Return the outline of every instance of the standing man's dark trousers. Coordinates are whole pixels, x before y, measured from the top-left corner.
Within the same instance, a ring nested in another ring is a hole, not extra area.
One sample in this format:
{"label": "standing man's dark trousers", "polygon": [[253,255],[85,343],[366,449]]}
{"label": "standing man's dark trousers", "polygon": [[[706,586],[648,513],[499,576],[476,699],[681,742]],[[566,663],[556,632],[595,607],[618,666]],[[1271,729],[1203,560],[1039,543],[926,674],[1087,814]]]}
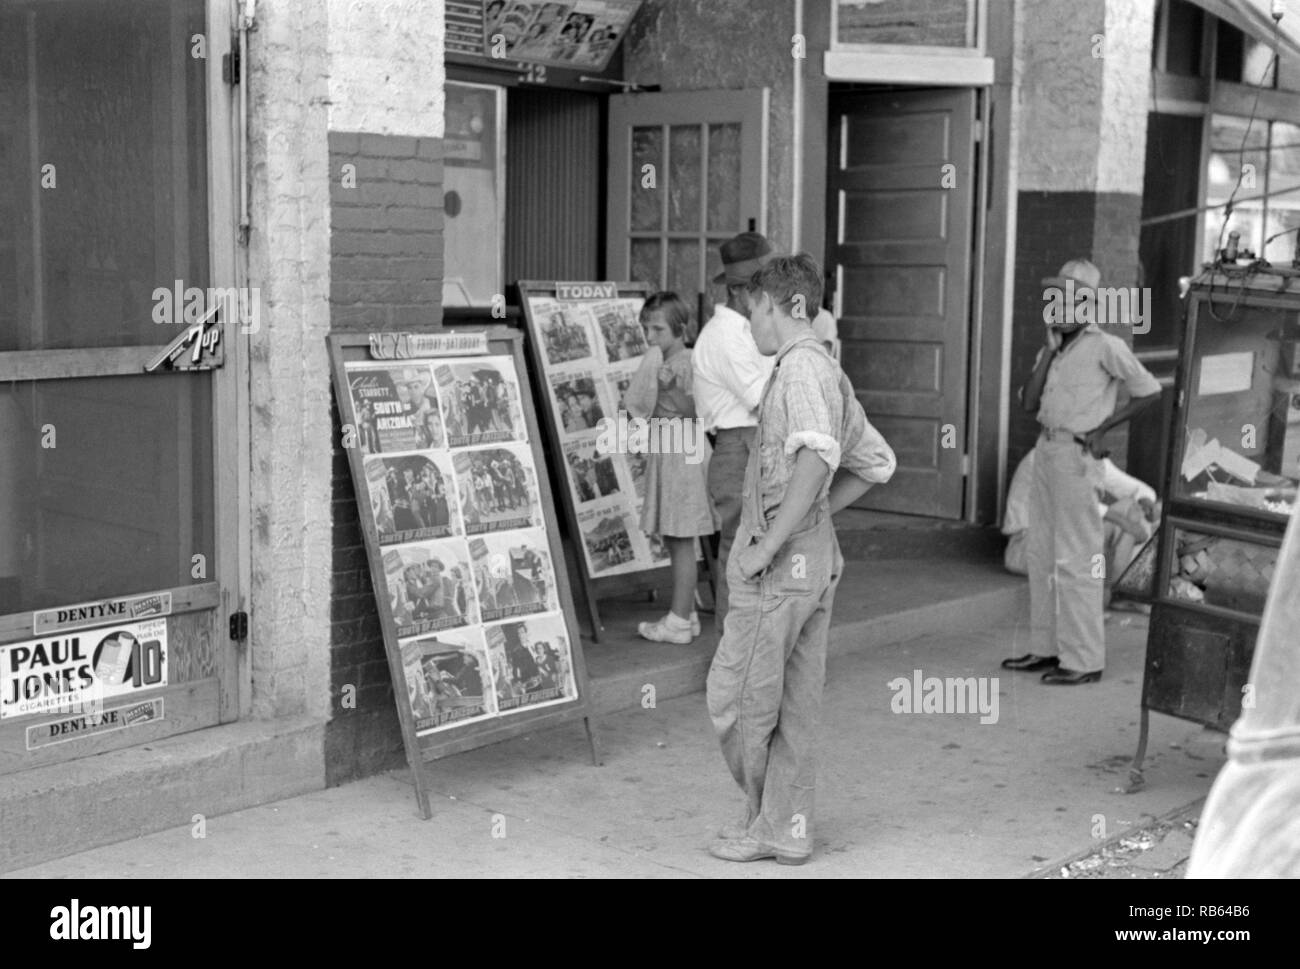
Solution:
{"label": "standing man's dark trousers", "polygon": [[718,571],[716,578],[716,625],[720,636],[729,603],[729,596],[726,576],[728,558],[740,521],[742,497],[746,468],[757,431],[756,427],[720,429],[717,432],[709,465],[707,483],[710,498],[720,518],[720,536],[717,559]]}

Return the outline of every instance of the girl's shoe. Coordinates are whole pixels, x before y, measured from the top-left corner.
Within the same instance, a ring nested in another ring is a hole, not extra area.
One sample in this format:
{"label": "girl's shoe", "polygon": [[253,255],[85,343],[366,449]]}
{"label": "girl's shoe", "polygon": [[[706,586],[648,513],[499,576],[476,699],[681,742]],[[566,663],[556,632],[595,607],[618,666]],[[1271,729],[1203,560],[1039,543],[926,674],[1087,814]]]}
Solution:
{"label": "girl's shoe", "polygon": [[643,622],[638,625],[638,632],[641,637],[650,641],[671,643],[684,645],[692,642],[694,637],[691,620],[680,618],[670,612],[666,617],[654,623]]}
{"label": "girl's shoe", "polygon": [[[702,634],[702,629],[698,614],[694,609],[690,615],[690,625],[692,638],[699,638]],[[664,618],[675,615],[670,611]],[[641,625],[649,626],[649,623],[643,623]]]}

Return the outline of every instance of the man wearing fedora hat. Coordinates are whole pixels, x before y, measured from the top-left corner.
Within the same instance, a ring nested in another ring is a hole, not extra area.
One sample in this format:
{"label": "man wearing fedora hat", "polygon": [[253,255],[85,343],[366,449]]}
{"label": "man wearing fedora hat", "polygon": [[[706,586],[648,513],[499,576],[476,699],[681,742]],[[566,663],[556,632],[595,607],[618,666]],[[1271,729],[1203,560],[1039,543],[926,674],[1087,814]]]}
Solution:
{"label": "man wearing fedora hat", "polygon": [[[1104,477],[1104,434],[1159,400],[1161,386],[1120,337],[1103,332],[1095,320],[1100,271],[1089,259],[1070,259],[1056,276],[1044,278],[1044,343],[1029,379],[1021,391],[1022,408],[1037,415],[1041,428],[1035,451],[1027,559],[1031,598],[1031,653],[1003,661],[1003,668],[1042,673],[1044,683],[1075,686],[1100,680],[1105,658],[1103,599],[1105,572],[1103,520],[1096,501]],[[1130,402],[1116,409],[1120,384],[1128,388]]]}
{"label": "man wearing fedora hat", "polygon": [[707,477],[708,492],[720,519],[716,605],[717,631],[721,634],[729,600],[725,575],[728,557],[739,524],[745,471],[758,424],[758,407],[764,388],[773,370],[773,358],[761,355],[750,332],[748,284],[754,272],[776,257],[767,239],[757,232],[745,232],[721,244],[720,253],[724,270],[712,282],[726,287],[726,303],[716,305],[713,315],[699,333],[692,356],[696,407],[706,433],[713,435],[713,450]]}

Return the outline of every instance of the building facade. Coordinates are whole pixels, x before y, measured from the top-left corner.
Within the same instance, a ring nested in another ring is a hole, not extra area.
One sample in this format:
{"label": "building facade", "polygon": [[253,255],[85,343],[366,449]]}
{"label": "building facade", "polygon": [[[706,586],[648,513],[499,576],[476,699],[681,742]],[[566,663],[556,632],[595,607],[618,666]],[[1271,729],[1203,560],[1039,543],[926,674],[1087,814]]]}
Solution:
{"label": "building facade", "polygon": [[[165,670],[107,706],[141,708],[130,725],[89,731],[72,716],[16,707],[0,723],[0,821],[23,834],[0,847],[0,868],[368,775],[404,763],[388,668],[332,393],[326,335],[518,319],[516,279],[635,280],[676,290],[707,317],[720,242],[747,228],[765,232],[778,249],[810,251],[825,264],[847,372],[900,459],[899,486],[871,492],[864,509],[995,525],[1008,479],[1037,432],[1014,396],[1042,340],[1042,279],[1074,255],[1090,255],[1111,286],[1150,288],[1150,323],[1120,329],[1168,384],[1180,336],[1178,282],[1214,250],[1224,229],[1223,211],[1197,211],[1238,191],[1231,226],[1269,259],[1289,259],[1291,239],[1264,240],[1295,225],[1300,76],[1288,31],[1271,35],[1245,3],[1168,0],[882,0],[645,0],[587,68],[513,58],[494,42],[492,3],[403,0],[6,0],[0,7],[0,493],[0,646],[34,670],[36,643],[79,629],[108,629],[91,614],[109,606],[141,647],[164,641]],[[237,293],[212,370],[144,372],[159,350],[202,318],[213,290]],[[1132,428],[1129,467],[1158,485],[1168,412]],[[108,805],[92,824],[80,814],[87,797]],[[25,671],[13,669],[4,682],[22,694]]]}

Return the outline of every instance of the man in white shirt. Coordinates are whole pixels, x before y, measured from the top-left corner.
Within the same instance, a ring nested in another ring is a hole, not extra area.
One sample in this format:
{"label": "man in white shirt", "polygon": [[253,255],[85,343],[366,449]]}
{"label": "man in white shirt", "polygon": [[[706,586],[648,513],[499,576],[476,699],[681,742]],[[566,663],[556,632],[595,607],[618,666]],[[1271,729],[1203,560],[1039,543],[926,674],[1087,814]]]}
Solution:
{"label": "man in white shirt", "polygon": [[838,335],[838,328],[836,319],[829,310],[822,308],[812,322],[813,332],[826,348],[837,363],[841,362],[841,345]]}
{"label": "man in white shirt", "polygon": [[[1104,601],[1108,603],[1113,585],[1154,532],[1159,520],[1160,508],[1156,492],[1144,482],[1122,471],[1108,458],[1103,458],[1098,510],[1103,515],[1105,567],[1105,588]],[[1031,511],[1035,471],[1035,451],[1031,450],[1021,461],[1013,477],[1008,493],[1002,531],[1009,539],[1004,555],[1004,564],[1008,571],[1028,576],[1028,550],[1030,530],[1033,526]]]}
{"label": "man in white shirt", "polygon": [[728,606],[726,563],[739,524],[745,471],[758,425],[757,407],[773,368],[774,358],[761,355],[753,339],[749,323],[748,283],[753,274],[776,255],[763,235],[747,231],[722,244],[720,251],[724,270],[713,282],[726,286],[726,303],[715,306],[714,314],[701,330],[692,354],[696,410],[706,433],[713,435],[713,451],[708,470],[708,492],[720,518],[716,604],[717,628],[720,636]]}

